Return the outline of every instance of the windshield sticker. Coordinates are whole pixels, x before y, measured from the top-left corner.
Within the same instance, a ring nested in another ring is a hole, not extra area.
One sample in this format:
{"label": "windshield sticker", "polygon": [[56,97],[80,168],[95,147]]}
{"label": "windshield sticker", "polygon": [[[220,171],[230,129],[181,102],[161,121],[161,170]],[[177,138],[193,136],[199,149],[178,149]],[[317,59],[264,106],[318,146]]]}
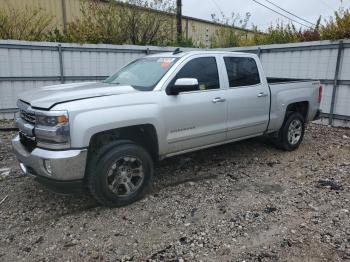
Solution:
{"label": "windshield sticker", "polygon": [[159,63],[171,63],[176,59],[174,58],[160,58],[156,61]]}
{"label": "windshield sticker", "polygon": [[165,69],[169,67],[175,60],[175,58],[160,58],[156,61],[159,63],[161,63],[161,67]]}
{"label": "windshield sticker", "polygon": [[172,63],[163,63],[162,62],[161,67],[165,69],[169,67],[171,64]]}

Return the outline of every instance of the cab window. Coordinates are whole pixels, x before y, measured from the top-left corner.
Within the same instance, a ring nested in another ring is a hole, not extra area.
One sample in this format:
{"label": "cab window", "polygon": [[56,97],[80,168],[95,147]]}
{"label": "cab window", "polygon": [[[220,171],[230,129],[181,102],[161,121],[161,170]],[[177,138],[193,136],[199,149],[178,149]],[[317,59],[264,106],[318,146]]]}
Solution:
{"label": "cab window", "polygon": [[173,81],[175,83],[176,80],[180,78],[196,78],[199,83],[199,90],[206,90],[219,89],[220,87],[218,69],[216,59],[215,57],[202,57],[200,58],[195,58],[188,62],[178,73]]}
{"label": "cab window", "polygon": [[243,57],[224,57],[227,73],[229,81],[229,87],[238,87],[256,85],[260,83],[260,78],[258,68],[256,63],[253,58]]}

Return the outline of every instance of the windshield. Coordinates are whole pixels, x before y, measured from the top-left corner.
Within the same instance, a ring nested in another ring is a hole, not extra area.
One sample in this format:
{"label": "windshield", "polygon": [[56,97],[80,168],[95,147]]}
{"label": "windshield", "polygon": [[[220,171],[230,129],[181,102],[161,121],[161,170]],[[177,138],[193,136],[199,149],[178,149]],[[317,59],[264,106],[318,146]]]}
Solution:
{"label": "windshield", "polygon": [[149,57],[139,59],[131,63],[113,75],[107,78],[104,82],[105,83],[120,85],[129,85],[136,89],[143,91],[151,91],[174,64],[177,60],[176,58],[162,57]]}

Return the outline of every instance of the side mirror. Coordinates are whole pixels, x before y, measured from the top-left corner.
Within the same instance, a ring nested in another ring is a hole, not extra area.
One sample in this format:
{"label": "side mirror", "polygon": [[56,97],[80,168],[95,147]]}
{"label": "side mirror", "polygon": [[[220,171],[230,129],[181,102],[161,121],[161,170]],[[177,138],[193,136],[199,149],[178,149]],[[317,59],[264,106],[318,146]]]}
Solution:
{"label": "side mirror", "polygon": [[177,79],[174,85],[170,87],[169,91],[170,95],[178,95],[179,93],[193,91],[199,90],[199,84],[197,79],[193,78],[179,78],[181,79]]}

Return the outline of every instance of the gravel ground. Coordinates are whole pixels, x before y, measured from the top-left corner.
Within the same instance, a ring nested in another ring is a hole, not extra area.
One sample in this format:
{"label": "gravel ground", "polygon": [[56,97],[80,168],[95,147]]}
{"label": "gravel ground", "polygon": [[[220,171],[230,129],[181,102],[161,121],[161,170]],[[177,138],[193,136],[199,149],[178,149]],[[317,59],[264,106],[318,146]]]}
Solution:
{"label": "gravel ground", "polygon": [[11,152],[10,141],[15,132],[0,132],[0,261],[28,260],[33,261],[213,261],[350,261],[350,130],[333,128],[312,124],[308,128],[304,142],[298,151],[288,153],[277,150],[261,138],[223,146],[165,160],[157,167],[153,190],[144,200],[123,208],[111,209],[98,206],[94,200],[87,196],[76,197],[55,195],[29,177],[23,177]]}

